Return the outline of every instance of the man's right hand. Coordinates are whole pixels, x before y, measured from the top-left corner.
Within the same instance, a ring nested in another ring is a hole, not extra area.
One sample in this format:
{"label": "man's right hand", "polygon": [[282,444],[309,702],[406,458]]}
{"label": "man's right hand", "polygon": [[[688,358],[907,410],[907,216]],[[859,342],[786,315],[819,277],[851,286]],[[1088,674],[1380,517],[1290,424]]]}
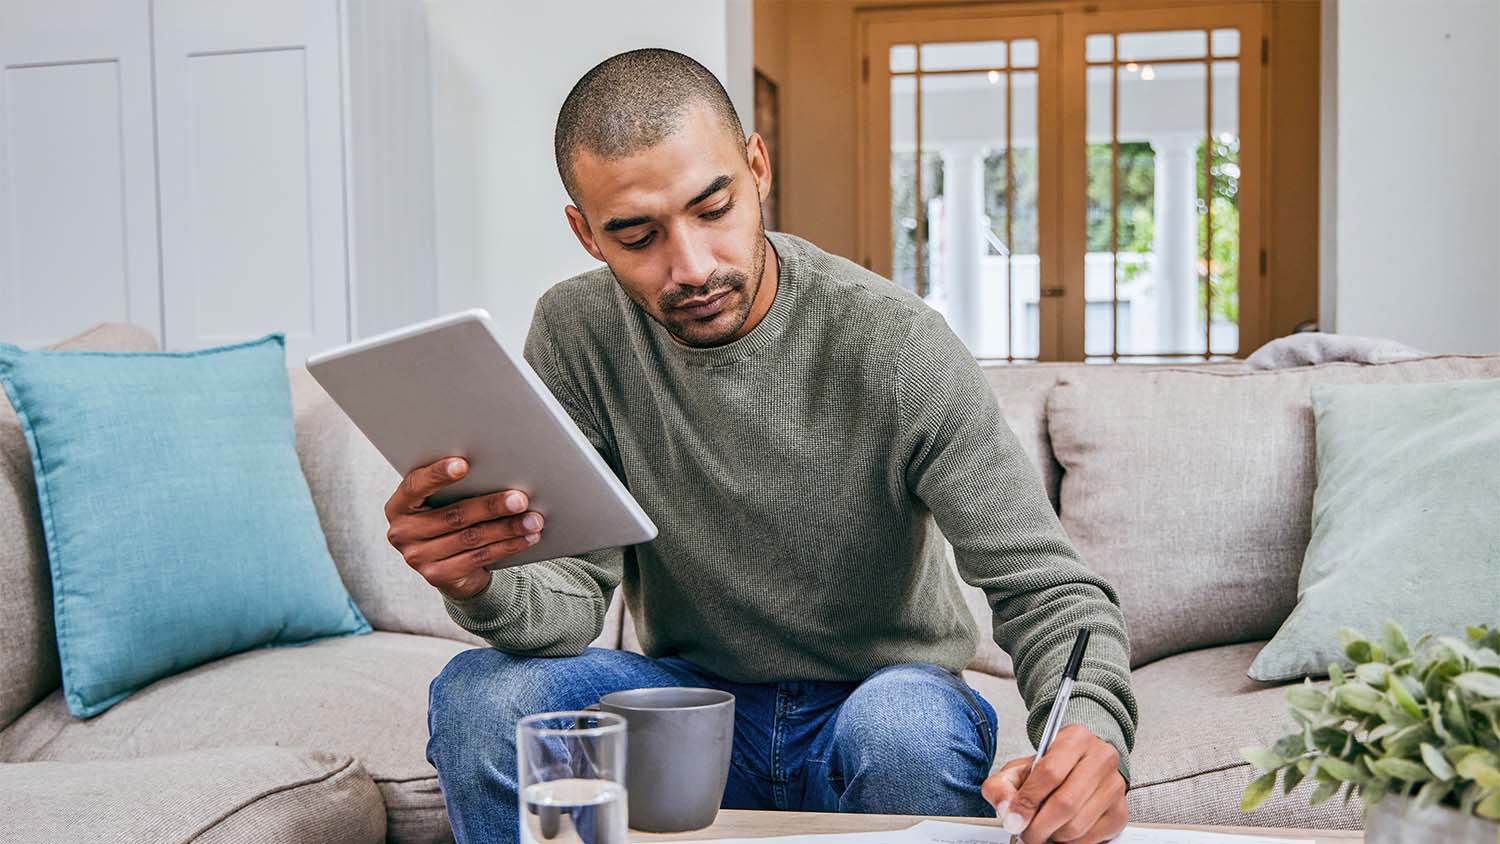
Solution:
{"label": "man's right hand", "polygon": [[387,540],[428,583],[452,599],[459,600],[478,594],[489,584],[491,576],[486,567],[535,544],[539,540],[544,518],[539,512],[527,512],[527,494],[513,489],[465,499],[437,508],[426,506],[427,497],[467,475],[468,463],[463,458],[445,458],[408,473],[384,506],[389,525]]}

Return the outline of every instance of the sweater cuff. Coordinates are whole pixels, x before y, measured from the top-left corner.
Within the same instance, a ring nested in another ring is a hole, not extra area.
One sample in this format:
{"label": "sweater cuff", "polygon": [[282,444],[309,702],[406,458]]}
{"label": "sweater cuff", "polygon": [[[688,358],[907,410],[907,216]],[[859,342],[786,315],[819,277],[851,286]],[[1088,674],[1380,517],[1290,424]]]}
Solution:
{"label": "sweater cuff", "polygon": [[1124,779],[1128,788],[1130,783],[1129,760],[1130,750],[1127,745],[1123,731],[1118,722],[1108,709],[1092,699],[1084,697],[1073,697],[1069,702],[1062,725],[1079,724],[1085,727],[1098,738],[1114,746],[1119,755],[1118,770]]}
{"label": "sweater cuff", "polygon": [[445,607],[450,617],[461,627],[471,632],[493,629],[512,608],[516,592],[516,579],[513,572],[505,568],[492,571],[490,580],[486,587],[471,597],[457,600],[443,596]]}

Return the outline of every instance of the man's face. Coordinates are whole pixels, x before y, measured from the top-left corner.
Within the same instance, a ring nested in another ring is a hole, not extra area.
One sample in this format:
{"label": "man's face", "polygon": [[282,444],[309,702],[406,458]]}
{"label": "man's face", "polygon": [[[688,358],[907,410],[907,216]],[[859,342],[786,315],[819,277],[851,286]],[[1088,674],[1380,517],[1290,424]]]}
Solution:
{"label": "man's face", "polygon": [[628,296],[683,344],[702,347],[721,345],[739,337],[760,289],[767,254],[760,205],[770,178],[762,141],[753,135],[748,149],[704,107],[697,107],[686,116],[679,130],[654,146],[624,158],[607,161],[583,149],[573,159],[573,173],[578,207],[568,206],[568,218],[581,243],[596,258],[607,263]]}

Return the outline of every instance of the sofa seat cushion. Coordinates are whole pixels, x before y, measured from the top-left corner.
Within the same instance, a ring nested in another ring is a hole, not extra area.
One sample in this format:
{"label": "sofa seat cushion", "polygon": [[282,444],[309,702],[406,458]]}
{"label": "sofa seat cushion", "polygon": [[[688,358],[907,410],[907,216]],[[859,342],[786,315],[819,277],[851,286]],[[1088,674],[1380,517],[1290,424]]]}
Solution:
{"label": "sofa seat cushion", "polygon": [[285,747],[257,746],[108,761],[0,764],[0,794],[5,794],[5,837],[34,844],[68,844],[96,839],[131,844],[238,842],[348,844],[378,844],[386,839],[386,819],[380,793],[358,761],[349,755]]}
{"label": "sofa seat cushion", "polygon": [[267,744],[304,747],[349,755],[359,760],[380,789],[386,805],[390,841],[446,841],[450,834],[435,771],[426,760],[428,685],[452,657],[470,646],[442,638],[378,632],[364,636],[323,640],[302,647],[253,650],[208,663],[150,685],[100,715],[85,721],[71,717],[60,692],[52,694],[0,734],[0,759],[7,762],[80,761],[136,758],[204,749]]}
{"label": "sofa seat cushion", "polygon": [[[1321,828],[1359,828],[1359,802],[1344,806],[1339,799],[1310,808],[1307,804],[1312,784],[1302,786],[1289,797],[1275,796],[1252,814],[1240,814],[1238,807],[1242,791],[1257,773],[1237,752],[1244,746],[1270,746],[1293,726],[1285,701],[1286,685],[1263,684],[1247,679],[1245,671],[1263,643],[1255,642],[1204,649],[1166,658],[1132,672],[1132,683],[1139,709],[1139,723],[1131,761],[1132,781],[1129,796],[1132,821],[1147,823],[1181,823]],[[964,678],[993,704],[1000,718],[996,765],[1010,758],[1035,752],[1025,733],[1025,709],[1014,681],[968,671]]]}

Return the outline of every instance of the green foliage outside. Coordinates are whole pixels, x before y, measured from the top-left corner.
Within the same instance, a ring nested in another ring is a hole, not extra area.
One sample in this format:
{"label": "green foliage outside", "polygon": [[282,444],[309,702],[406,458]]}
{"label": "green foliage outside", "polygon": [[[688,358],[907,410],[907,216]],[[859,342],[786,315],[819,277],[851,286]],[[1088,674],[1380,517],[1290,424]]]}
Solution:
{"label": "green foliage outside", "polygon": [[[1207,270],[1212,296],[1212,311],[1216,319],[1239,324],[1238,282],[1239,278],[1239,241],[1240,223],[1238,206],[1239,156],[1239,140],[1237,136],[1227,134],[1210,140],[1212,150],[1211,169],[1213,186],[1211,201],[1213,230],[1213,238]],[[1204,144],[1199,144],[1195,154],[1196,192],[1198,207],[1198,254],[1203,255],[1209,218],[1204,214]],[[1204,293],[1200,285],[1200,307]]]}
{"label": "green foliage outside", "polygon": [[[1211,148],[1213,238],[1207,267],[1214,319],[1238,324],[1239,237],[1240,225],[1238,205],[1239,139],[1228,134],[1199,143],[1195,156],[1198,227],[1198,255],[1202,255],[1208,233],[1203,164],[1205,147]],[[1132,283],[1148,265],[1154,242],[1154,152],[1148,142],[1124,142],[1119,145],[1119,253],[1147,256],[1146,260],[1122,263],[1119,280],[1122,286]],[[914,285],[916,265],[915,155],[911,153],[893,153],[891,161],[893,256],[893,280],[911,289]],[[1039,247],[1037,149],[1017,148],[1012,151],[1015,192],[1008,209],[1013,212],[1011,254],[1037,254]],[[1089,144],[1086,151],[1087,180],[1087,251],[1108,253],[1111,249],[1110,209],[1113,203],[1110,175],[1111,149],[1109,144]],[[984,157],[983,203],[992,231],[1004,241],[1007,218],[1005,156],[1001,150]],[[928,198],[943,194],[943,174],[940,155],[924,152],[923,192]],[[932,240],[930,230],[925,240],[930,251]],[[1200,287],[1200,307],[1207,292]],[[931,272],[930,252],[924,270]]]}

